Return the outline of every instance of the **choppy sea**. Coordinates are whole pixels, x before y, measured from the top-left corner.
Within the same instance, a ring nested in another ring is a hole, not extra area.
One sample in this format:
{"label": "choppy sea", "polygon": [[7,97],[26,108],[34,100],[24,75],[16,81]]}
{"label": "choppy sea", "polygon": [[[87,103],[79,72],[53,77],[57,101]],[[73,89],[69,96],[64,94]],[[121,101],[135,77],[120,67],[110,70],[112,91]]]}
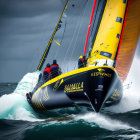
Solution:
{"label": "choppy sea", "polygon": [[132,67],[130,72],[128,78],[124,84],[124,92],[123,97],[121,101],[118,105],[107,108],[101,113],[95,113],[88,109],[84,107],[76,107],[66,108],[48,111],[44,114],[37,114],[30,106],[26,100],[25,94],[33,89],[37,82],[38,78],[39,72],[28,73],[23,77],[19,83],[1,83],[0,86],[0,140],[32,140],[30,139],[36,140],[40,139],[53,140],[51,139],[60,140],[135,140],[140,139],[140,96],[138,82],[137,78],[135,73],[140,70],[138,68],[136,72],[135,66],[139,63],[137,60],[135,60]]}

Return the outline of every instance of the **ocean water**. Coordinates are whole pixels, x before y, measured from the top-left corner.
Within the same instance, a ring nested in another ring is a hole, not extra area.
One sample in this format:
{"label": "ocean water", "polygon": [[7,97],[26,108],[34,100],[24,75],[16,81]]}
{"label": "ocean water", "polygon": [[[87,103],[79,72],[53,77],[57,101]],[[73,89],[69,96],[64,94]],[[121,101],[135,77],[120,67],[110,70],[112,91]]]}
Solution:
{"label": "ocean water", "polygon": [[140,104],[139,81],[139,68],[135,68],[139,62],[135,57],[135,59],[127,79],[124,85],[124,93],[123,97],[121,101],[118,105],[107,108],[101,113],[95,113],[91,111],[84,107],[76,107],[66,108],[48,111],[44,114],[39,114],[35,112],[30,106],[26,100],[25,94],[33,89],[37,82],[38,78],[39,72],[28,73],[23,77],[19,83],[1,83],[0,86],[0,140],[29,140],[33,139],[35,140],[42,139],[51,140],[49,139],[62,140],[123,140],[135,140],[140,139]]}

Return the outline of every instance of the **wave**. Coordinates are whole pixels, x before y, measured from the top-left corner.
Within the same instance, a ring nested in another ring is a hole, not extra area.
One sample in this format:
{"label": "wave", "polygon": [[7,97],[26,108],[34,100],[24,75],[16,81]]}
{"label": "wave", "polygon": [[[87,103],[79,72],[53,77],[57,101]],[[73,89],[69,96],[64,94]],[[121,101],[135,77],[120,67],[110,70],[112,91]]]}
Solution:
{"label": "wave", "polygon": [[26,100],[25,94],[30,91],[32,91],[36,84],[38,80],[39,74],[41,72],[34,72],[32,73],[27,73],[18,84],[17,87],[14,92],[10,94],[6,94],[1,97],[0,98],[0,107],[1,105],[0,112],[0,118],[4,119],[21,120],[34,121],[38,121],[40,120],[35,117],[33,109],[30,106]]}

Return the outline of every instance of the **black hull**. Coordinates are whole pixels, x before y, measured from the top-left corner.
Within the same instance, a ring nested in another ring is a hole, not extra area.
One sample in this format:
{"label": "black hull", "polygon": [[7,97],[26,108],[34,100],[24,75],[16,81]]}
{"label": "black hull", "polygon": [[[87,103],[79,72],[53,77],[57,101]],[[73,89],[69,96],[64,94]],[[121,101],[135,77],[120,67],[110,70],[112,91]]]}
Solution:
{"label": "black hull", "polygon": [[121,99],[122,95],[122,84],[120,79],[114,68],[104,66],[102,67],[101,67],[82,68],[76,71],[70,72],[68,74],[64,74],[56,78],[51,80],[40,87],[38,89],[33,95],[31,100],[31,104],[35,110],[42,111],[53,109],[78,105],[86,106],[91,107],[95,112],[99,112],[103,107],[114,104],[118,103]]}

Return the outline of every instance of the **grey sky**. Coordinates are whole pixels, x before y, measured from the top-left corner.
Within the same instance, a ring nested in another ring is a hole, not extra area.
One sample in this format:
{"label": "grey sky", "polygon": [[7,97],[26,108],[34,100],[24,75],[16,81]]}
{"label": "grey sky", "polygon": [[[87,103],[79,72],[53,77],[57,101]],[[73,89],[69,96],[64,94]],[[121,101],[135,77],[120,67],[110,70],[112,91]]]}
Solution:
{"label": "grey sky", "polygon": [[[13,1],[5,0],[1,0],[0,3],[0,78],[0,82],[18,82],[26,73],[35,71],[46,46],[58,21],[58,20],[66,2],[66,0],[39,0],[41,1],[35,0],[11,0]],[[69,51],[71,51],[71,46],[73,46],[72,52],[75,53],[74,47],[79,46],[84,47],[85,40],[91,11],[93,2],[93,0],[89,1],[85,0],[71,0],[67,8],[66,15],[62,20],[63,21],[62,25],[62,29],[56,34],[55,39],[58,41],[62,41],[62,45],[60,49],[58,49],[58,46],[54,43],[47,60],[51,63],[52,61],[52,56],[59,57],[57,58],[62,58],[61,62],[62,62],[64,58],[68,59]],[[78,51],[78,56],[82,54],[83,50],[78,48],[77,53]],[[67,27],[65,31],[64,40],[61,39],[63,35],[65,24]],[[69,48],[68,54],[60,53]],[[81,36],[82,32],[84,34]],[[74,4],[74,6],[71,5]],[[79,36],[76,35],[79,34]]]}

